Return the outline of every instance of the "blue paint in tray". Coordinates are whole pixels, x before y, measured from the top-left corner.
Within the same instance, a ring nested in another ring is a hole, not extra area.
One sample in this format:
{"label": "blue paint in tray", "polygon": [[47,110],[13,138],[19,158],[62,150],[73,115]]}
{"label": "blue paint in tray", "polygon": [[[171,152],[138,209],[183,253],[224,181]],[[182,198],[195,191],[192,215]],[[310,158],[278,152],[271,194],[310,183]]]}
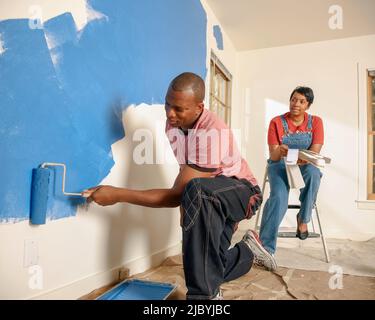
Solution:
{"label": "blue paint in tray", "polygon": [[102,295],[95,300],[165,300],[169,295],[173,293],[177,286],[173,284],[147,281],[135,279],[126,280],[116,286]]}

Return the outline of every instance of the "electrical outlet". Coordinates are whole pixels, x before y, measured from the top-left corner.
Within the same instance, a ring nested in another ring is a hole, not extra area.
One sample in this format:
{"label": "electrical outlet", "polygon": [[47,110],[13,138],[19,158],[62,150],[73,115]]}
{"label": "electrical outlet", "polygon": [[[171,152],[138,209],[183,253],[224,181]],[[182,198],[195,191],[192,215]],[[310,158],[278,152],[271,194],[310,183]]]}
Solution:
{"label": "electrical outlet", "polygon": [[127,268],[123,266],[119,270],[119,279],[117,280],[122,281],[123,281],[129,277],[130,272],[129,268]]}
{"label": "electrical outlet", "polygon": [[24,242],[24,267],[26,268],[38,264],[38,258],[39,260],[38,251],[38,244],[36,240],[32,239],[26,239]]}

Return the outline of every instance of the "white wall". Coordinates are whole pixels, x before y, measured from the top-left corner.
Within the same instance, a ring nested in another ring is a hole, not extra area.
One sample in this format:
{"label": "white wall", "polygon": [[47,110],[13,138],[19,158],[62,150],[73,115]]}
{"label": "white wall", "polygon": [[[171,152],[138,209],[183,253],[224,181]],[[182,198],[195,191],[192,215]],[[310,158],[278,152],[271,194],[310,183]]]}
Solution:
{"label": "white wall", "polygon": [[[216,17],[209,6],[207,4],[205,0],[201,0],[202,5],[206,11],[208,17],[207,26],[207,60],[206,62],[207,66],[206,93],[206,106],[210,105],[209,104],[209,93],[210,83],[209,79],[210,57],[210,53],[212,50],[226,68],[233,76],[232,83],[233,92],[235,92],[238,83],[237,78],[237,71],[236,54],[237,52],[232,42],[227,35],[225,31]],[[224,49],[222,50],[217,49],[216,42],[215,38],[213,34],[213,25],[219,25],[223,36],[223,44]],[[231,115],[236,117],[236,111]],[[235,108],[237,106],[232,103],[232,107]],[[234,97],[232,97],[232,98],[234,102]]]}
{"label": "white wall", "polygon": [[[267,151],[266,135],[269,118],[287,109],[289,94],[294,87],[301,84],[312,86],[317,98],[310,111],[322,117],[325,125],[326,141],[323,152],[333,159],[332,164],[326,169],[319,195],[319,205],[328,236],[363,240],[375,235],[375,210],[359,210],[355,201],[364,197],[357,180],[363,181],[366,162],[363,145],[365,140],[358,137],[358,123],[365,123],[363,116],[366,109],[364,102],[364,68],[375,67],[375,36],[371,36],[237,53],[222,27],[224,50],[217,50],[212,28],[218,21],[206,3],[201,0],[208,16],[207,31],[207,71],[209,67],[210,49],[215,53],[233,75],[232,129],[242,128],[242,148],[256,177],[262,182]],[[114,280],[119,267],[123,265],[130,267],[131,273],[141,272],[161,262],[166,256],[179,253],[181,236],[178,209],[150,209],[124,204],[108,207],[91,205],[87,211],[80,207],[76,217],[51,221],[41,227],[31,227],[27,221],[14,224],[0,224],[0,299],[23,299],[32,297],[43,298],[74,299]],[[137,166],[132,160],[132,154],[138,143],[131,139],[136,128],[146,128],[154,132],[155,119],[165,121],[163,106],[130,106],[123,114],[126,137],[112,146],[115,165],[110,174],[102,183],[141,189],[171,186],[178,171],[178,164]],[[29,289],[29,282],[32,276],[23,265],[24,239],[36,239],[39,247],[39,264],[43,271],[43,289]],[[73,12],[77,25],[82,27],[88,18],[81,3],[66,2],[63,8],[55,2],[50,2],[43,12],[49,18],[67,11]],[[27,17],[27,11],[17,6],[1,11],[1,19]],[[357,82],[357,62],[362,80]],[[156,144],[160,149],[160,140]]]}
{"label": "white wall", "polygon": [[[237,94],[237,103],[243,111],[238,112],[244,116],[239,124],[247,141],[243,140],[243,147],[250,165],[255,175],[262,183],[268,150],[266,137],[270,118],[288,110],[288,102],[291,91],[298,85],[305,85],[313,88],[316,99],[309,112],[323,118],[325,130],[325,142],[322,153],[332,158],[332,163],[325,170],[318,198],[318,203],[327,236],[357,240],[365,240],[375,235],[375,203],[364,202],[369,210],[362,210],[356,200],[365,200],[366,153],[365,155],[366,126],[365,75],[366,68],[375,68],[375,35],[273,48],[238,53],[237,65],[239,82]],[[286,223],[295,221],[294,214],[286,216]]]}
{"label": "white wall", "polygon": [[[119,266],[129,267],[131,274],[141,272],[161,263],[167,256],[179,253],[181,249],[181,233],[179,225],[179,209],[153,209],[125,204],[119,204],[104,208],[93,204],[86,210],[79,207],[77,216],[51,221],[41,227],[30,226],[28,221],[14,224],[0,224],[0,299],[25,299],[29,298],[46,299],[75,299],[99,287],[116,280]],[[156,188],[169,188],[178,172],[177,162],[167,165],[136,165],[132,160],[133,149],[140,143],[132,140],[134,131],[139,128],[148,129],[155,133],[155,121],[166,121],[163,105],[141,105],[128,107],[123,115],[126,137],[112,145],[113,157],[116,164],[102,183],[139,189]],[[82,28],[90,17],[85,10],[84,1],[68,1],[63,4],[59,1],[24,1],[8,4],[1,14],[0,19],[15,18],[25,18],[29,17],[28,4],[42,5],[44,21],[66,11],[72,12],[77,25]],[[203,1],[208,16],[207,31],[207,68],[209,72],[209,60],[211,47],[235,77],[235,51],[223,29],[224,51],[217,50],[212,28],[214,24],[218,24],[217,19]],[[38,264],[43,272],[43,289],[31,289],[29,285],[36,273],[29,274],[29,269],[23,266],[25,239],[34,239],[38,242],[39,258]],[[165,138],[163,134],[162,140],[154,141],[156,151]]]}

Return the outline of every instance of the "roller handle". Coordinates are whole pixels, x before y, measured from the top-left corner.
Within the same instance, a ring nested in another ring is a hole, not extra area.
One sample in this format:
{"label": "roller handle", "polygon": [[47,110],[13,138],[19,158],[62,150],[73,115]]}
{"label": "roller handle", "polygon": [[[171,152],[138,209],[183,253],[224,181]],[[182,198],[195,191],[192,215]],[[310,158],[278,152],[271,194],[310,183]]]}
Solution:
{"label": "roller handle", "polygon": [[62,187],[62,191],[64,195],[71,196],[78,196],[82,197],[84,195],[81,193],[77,193],[65,192],[65,185],[66,169],[66,165],[62,163],[56,163],[46,162],[41,165],[41,168],[45,168],[51,166],[59,166],[63,167],[63,174]]}

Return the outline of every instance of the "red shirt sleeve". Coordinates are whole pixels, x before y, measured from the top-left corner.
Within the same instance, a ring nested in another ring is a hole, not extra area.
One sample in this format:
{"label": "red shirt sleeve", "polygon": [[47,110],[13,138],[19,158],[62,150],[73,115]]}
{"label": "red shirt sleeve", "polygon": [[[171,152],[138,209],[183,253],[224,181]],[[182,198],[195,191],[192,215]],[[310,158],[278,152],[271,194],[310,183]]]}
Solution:
{"label": "red shirt sleeve", "polygon": [[313,116],[312,127],[312,136],[313,134],[312,140],[312,144],[324,144],[324,135],[323,122],[321,118],[317,116]]}
{"label": "red shirt sleeve", "polygon": [[277,130],[277,127],[275,119],[272,119],[269,125],[268,134],[268,145],[277,145],[281,144],[279,142]]}

